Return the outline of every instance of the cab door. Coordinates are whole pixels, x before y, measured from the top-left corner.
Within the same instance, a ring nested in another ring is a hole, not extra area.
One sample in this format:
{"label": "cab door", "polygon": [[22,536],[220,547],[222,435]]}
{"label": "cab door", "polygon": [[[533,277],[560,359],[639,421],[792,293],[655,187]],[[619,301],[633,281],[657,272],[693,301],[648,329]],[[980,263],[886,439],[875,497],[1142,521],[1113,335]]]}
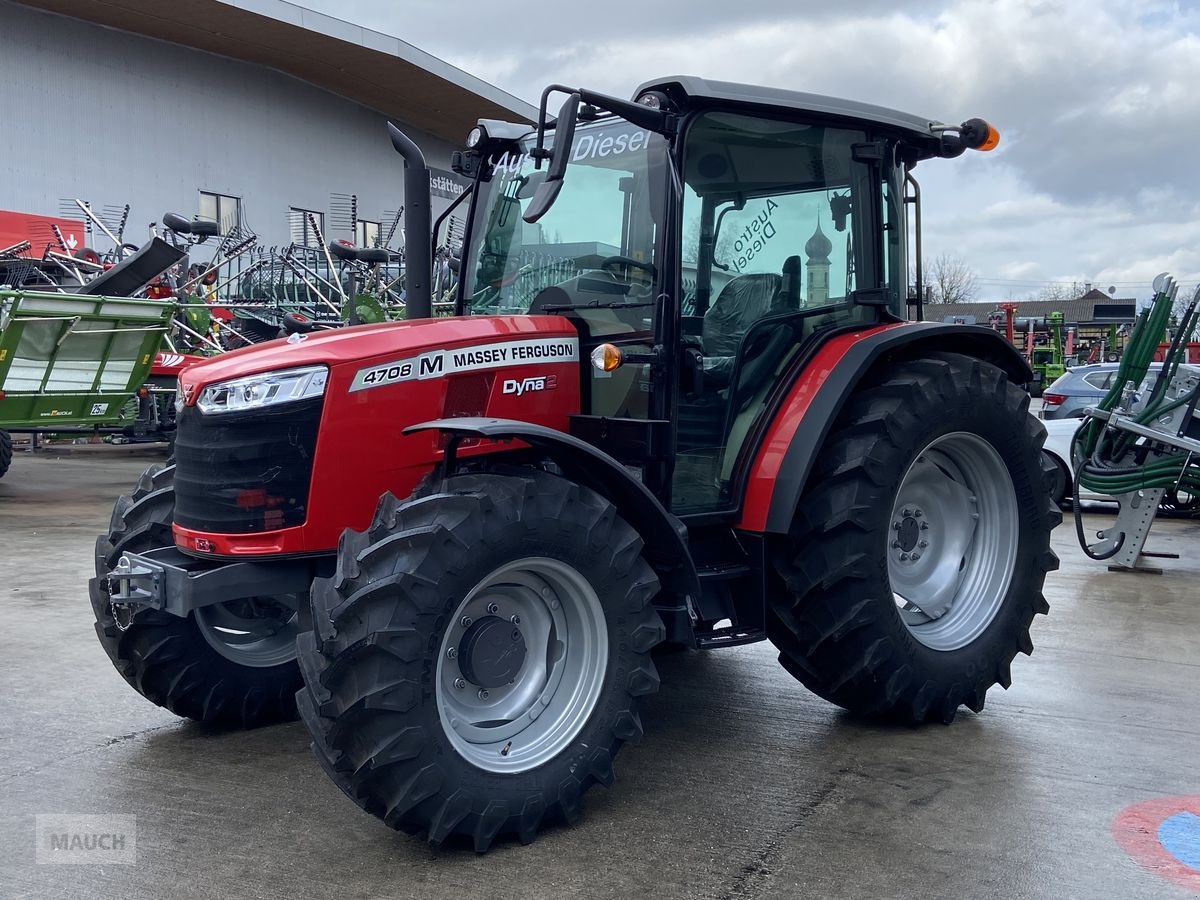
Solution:
{"label": "cab door", "polygon": [[676,452],[670,488],[672,511],[682,516],[705,515],[734,509],[739,501],[737,466],[778,386],[796,366],[803,347],[823,332],[876,323],[881,305],[899,303],[889,279],[883,235],[896,216],[881,212],[892,204],[878,157],[882,143],[872,144],[863,130],[724,111],[709,111],[694,118],[684,138],[684,180],[681,213],[681,329],[685,355],[699,356],[702,378],[680,377],[675,400]]}

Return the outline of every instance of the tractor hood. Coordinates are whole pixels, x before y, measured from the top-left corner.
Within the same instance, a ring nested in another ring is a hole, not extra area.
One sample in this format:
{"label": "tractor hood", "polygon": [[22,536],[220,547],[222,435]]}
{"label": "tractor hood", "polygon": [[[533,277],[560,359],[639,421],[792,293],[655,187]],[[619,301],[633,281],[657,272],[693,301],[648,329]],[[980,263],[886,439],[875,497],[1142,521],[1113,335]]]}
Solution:
{"label": "tractor hood", "polygon": [[427,352],[502,343],[506,345],[515,340],[578,336],[575,328],[562,316],[483,316],[431,319],[349,327],[310,334],[299,340],[280,339],[230,352],[189,368],[180,375],[185,401],[190,405],[200,389],[212,384],[251,375],[321,364],[337,369],[346,364],[378,364],[408,356],[415,357]]}

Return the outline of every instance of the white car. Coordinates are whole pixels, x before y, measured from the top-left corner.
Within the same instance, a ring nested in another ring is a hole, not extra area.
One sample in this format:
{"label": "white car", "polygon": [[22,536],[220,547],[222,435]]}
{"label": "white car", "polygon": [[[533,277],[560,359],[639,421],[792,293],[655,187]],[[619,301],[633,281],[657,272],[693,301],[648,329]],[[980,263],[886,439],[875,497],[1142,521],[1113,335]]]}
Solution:
{"label": "white car", "polygon": [[[1072,438],[1082,423],[1082,419],[1050,419],[1042,422],[1048,432],[1042,452],[1056,465],[1056,472],[1051,491],[1053,499],[1061,506],[1070,504],[1072,495],[1073,473],[1070,450]],[[1160,505],[1160,513],[1183,517],[1195,517],[1200,515],[1200,498],[1182,491],[1168,490]],[[1110,495],[1095,493],[1080,486],[1080,500],[1115,502]]]}
{"label": "white car", "polygon": [[[1069,503],[1072,495],[1073,477],[1070,449],[1072,438],[1084,420],[1076,418],[1042,420],[1048,434],[1042,451],[1055,465],[1056,471],[1051,490],[1052,497],[1060,506]],[[1112,500],[1110,496],[1091,493],[1081,487],[1080,498],[1091,500]]]}

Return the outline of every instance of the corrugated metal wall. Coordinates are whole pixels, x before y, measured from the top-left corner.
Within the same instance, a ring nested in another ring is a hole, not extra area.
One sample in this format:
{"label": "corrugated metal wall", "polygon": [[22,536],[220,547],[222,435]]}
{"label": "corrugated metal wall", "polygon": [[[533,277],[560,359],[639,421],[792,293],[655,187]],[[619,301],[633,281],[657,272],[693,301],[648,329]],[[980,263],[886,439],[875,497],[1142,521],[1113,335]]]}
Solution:
{"label": "corrugated metal wall", "polygon": [[[80,197],[95,207],[132,205],[126,237],[135,244],[145,240],[148,225],[167,211],[195,215],[200,190],[242,197],[245,220],[266,245],[288,243],[288,207],[326,211],[327,225],[331,194],[358,194],[360,218],[376,220],[403,204],[402,161],[391,147],[382,115],[273,70],[36,11],[0,0],[0,79],[6,99],[0,107],[0,209],[57,215],[61,198]],[[451,145],[400,122],[423,149],[431,167],[448,168]],[[435,216],[450,201],[434,198]]]}

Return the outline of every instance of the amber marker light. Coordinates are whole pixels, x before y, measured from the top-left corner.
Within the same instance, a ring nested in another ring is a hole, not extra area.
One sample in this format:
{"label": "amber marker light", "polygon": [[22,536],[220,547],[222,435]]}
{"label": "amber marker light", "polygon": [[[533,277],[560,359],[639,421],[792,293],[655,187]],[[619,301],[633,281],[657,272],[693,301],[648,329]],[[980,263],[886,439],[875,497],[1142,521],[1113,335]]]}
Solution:
{"label": "amber marker light", "polygon": [[987,135],[983,143],[977,149],[980,151],[989,151],[995,148],[1000,143],[1000,135],[997,129],[990,124],[987,124]]}
{"label": "amber marker light", "polygon": [[621,365],[623,358],[621,350],[610,342],[598,346],[592,351],[591,358],[592,365],[596,370],[604,372],[612,372]]}
{"label": "amber marker light", "polygon": [[965,146],[969,148],[984,152],[992,150],[1000,143],[1000,135],[997,129],[985,120],[978,118],[966,120],[960,128],[960,136]]}

